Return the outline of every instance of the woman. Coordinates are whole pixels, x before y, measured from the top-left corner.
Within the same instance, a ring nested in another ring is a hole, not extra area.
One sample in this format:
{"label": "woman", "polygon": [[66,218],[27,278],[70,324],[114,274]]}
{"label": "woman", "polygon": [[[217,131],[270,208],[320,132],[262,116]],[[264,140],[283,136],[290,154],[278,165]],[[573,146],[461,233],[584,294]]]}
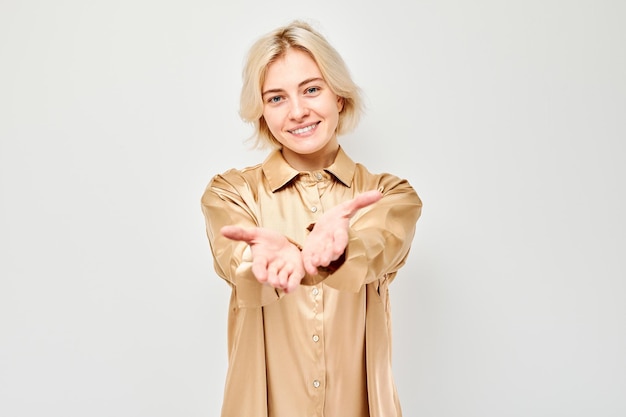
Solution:
{"label": "woman", "polygon": [[388,286],[406,260],[422,206],[420,199],[408,182],[388,173],[374,174],[350,159],[338,143],[338,136],[356,127],[361,111],[361,97],[342,58],[324,37],[306,23],[295,21],[260,38],[251,48],[242,74],[241,117],[255,126],[257,145],[269,145],[274,148],[262,164],[240,170],[233,169],[212,178],[201,199],[215,270],[232,287],[228,328],[229,363],[221,417],[393,417],[402,416],[391,371],[391,346]]}

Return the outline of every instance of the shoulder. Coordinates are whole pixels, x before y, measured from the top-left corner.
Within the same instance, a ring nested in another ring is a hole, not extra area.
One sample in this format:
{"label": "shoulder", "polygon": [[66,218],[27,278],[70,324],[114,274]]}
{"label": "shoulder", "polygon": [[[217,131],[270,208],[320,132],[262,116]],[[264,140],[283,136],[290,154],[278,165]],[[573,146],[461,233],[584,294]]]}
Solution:
{"label": "shoulder", "polygon": [[243,186],[249,183],[257,180],[262,173],[261,164],[247,167],[239,169],[240,168],[232,168],[213,176],[209,182],[209,186],[223,183],[235,186]]}
{"label": "shoulder", "polygon": [[361,163],[356,163],[354,182],[357,187],[371,189],[375,188],[382,191],[399,187],[412,190],[413,189],[408,180],[388,172],[373,173]]}
{"label": "shoulder", "polygon": [[235,194],[242,195],[256,189],[262,178],[262,173],[261,164],[247,167],[241,169],[237,168],[232,168],[213,176],[210,180],[204,191],[202,199],[210,198],[210,196],[228,194]]}

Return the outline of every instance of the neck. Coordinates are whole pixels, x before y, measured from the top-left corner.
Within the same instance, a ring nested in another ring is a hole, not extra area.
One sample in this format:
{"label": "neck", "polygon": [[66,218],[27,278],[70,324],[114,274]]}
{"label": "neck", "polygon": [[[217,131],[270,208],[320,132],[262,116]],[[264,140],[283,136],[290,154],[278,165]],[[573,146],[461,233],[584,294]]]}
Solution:
{"label": "neck", "polygon": [[340,145],[335,144],[334,146],[328,147],[310,154],[299,154],[294,152],[287,148],[283,148],[282,151],[283,156],[288,163],[295,169],[299,171],[311,171],[320,170],[328,167],[334,163]]}

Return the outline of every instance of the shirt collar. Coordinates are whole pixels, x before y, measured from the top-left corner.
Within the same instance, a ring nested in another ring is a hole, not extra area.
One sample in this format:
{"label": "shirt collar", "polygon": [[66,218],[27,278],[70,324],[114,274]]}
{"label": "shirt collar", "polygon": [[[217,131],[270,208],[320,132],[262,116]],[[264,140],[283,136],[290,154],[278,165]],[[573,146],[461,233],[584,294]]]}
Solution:
{"label": "shirt collar", "polygon": [[355,172],[356,168],[356,163],[345,153],[340,146],[337,155],[333,164],[327,168],[325,170],[333,175],[341,182],[347,187],[351,187]]}
{"label": "shirt collar", "polygon": [[[272,190],[274,192],[283,187],[294,178],[301,173],[289,165],[285,160],[280,150],[275,150],[269,155],[263,163],[262,167],[264,174],[267,179]],[[352,181],[355,173],[356,165],[347,155],[340,146],[334,162],[324,170],[331,174],[347,187],[351,187]]]}

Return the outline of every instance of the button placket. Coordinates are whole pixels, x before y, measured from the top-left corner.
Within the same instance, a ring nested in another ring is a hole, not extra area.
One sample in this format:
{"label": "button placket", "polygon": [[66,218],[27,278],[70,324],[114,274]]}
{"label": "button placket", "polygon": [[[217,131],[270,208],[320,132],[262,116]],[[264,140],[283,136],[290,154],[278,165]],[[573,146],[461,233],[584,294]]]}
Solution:
{"label": "button placket", "polygon": [[309,172],[305,174],[301,174],[302,181],[300,182],[304,196],[306,196],[306,208],[311,214],[310,221],[314,223],[317,219],[317,217],[323,213],[323,210],[320,197],[320,193],[318,189],[318,186],[321,182],[317,180],[317,173],[321,176],[323,182],[324,178],[320,172]]}
{"label": "button placket", "polygon": [[325,395],[323,384],[326,372],[326,367],[324,355],[324,348],[322,338],[324,330],[324,324],[323,296],[322,284],[318,284],[310,289],[310,298],[313,303],[315,311],[315,323],[314,327],[310,329],[311,344],[315,353],[316,359],[314,360],[316,364],[315,366],[316,370],[311,376],[311,388],[315,393],[314,395],[319,397],[322,402]]}

